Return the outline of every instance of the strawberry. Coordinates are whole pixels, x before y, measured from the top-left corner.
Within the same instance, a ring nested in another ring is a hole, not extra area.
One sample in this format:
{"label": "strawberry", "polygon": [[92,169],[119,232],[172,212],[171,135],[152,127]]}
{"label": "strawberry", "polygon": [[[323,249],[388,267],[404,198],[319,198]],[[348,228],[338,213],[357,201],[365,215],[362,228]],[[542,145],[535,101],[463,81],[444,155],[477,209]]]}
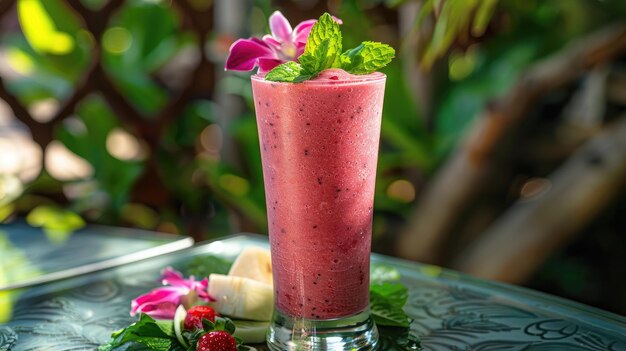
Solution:
{"label": "strawberry", "polygon": [[184,329],[187,330],[192,331],[196,329],[203,329],[202,320],[205,319],[215,322],[216,315],[218,315],[212,307],[206,306],[195,306],[189,309],[185,318],[184,323]]}
{"label": "strawberry", "polygon": [[237,343],[234,337],[225,331],[211,331],[201,336],[197,344],[196,351],[237,351]]}

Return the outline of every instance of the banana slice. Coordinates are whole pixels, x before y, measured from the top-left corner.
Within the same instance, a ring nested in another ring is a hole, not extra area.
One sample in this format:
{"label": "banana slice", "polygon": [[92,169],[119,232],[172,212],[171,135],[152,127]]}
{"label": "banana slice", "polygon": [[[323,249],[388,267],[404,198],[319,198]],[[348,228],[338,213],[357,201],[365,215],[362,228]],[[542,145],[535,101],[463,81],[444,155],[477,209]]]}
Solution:
{"label": "banana slice", "polygon": [[233,322],[236,326],[234,336],[241,338],[245,343],[264,343],[266,338],[266,334],[269,327],[269,322],[265,321],[261,322],[259,321],[237,320],[233,320]]}
{"label": "banana slice", "polygon": [[271,285],[247,278],[217,274],[211,274],[209,278],[209,284],[208,293],[217,300],[209,304],[219,313],[235,318],[245,319],[259,321],[270,321],[273,310],[273,289]]}
{"label": "banana slice", "polygon": [[177,309],[176,310],[174,318],[174,329],[176,337],[181,344],[186,348],[190,347],[189,346],[182,335],[183,326],[187,313],[183,305],[179,305]]}
{"label": "banana slice", "polygon": [[231,267],[228,275],[248,278],[268,284],[273,285],[272,274],[271,256],[269,250],[256,247],[248,247],[241,252]]}

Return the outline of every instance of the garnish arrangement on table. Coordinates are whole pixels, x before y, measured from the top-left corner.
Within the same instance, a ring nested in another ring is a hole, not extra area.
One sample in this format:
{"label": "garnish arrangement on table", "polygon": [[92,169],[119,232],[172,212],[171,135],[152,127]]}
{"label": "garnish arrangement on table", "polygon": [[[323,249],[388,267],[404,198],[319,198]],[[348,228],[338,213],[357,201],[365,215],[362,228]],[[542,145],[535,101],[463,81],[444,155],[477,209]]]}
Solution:
{"label": "garnish arrangement on table", "polygon": [[[200,256],[187,263],[185,271],[194,273],[187,278],[171,267],[166,267],[161,274],[162,285],[134,299],[130,304],[130,315],[139,315],[138,321],[113,333],[110,342],[99,347],[99,351],[145,350],[164,351],[229,351],[254,350],[254,346],[264,343],[274,304],[273,297],[271,259],[268,250],[252,246],[244,249],[232,263],[215,256]],[[402,309],[408,297],[408,289],[400,283],[392,282],[399,278],[398,271],[381,266],[374,269],[370,291],[372,314],[378,326],[394,336],[393,347],[410,350],[420,350],[418,339],[409,334],[410,319]]]}
{"label": "garnish arrangement on table", "polygon": [[[622,317],[558,298],[511,286],[498,284],[470,278],[464,275],[437,267],[408,262],[374,254],[372,258],[372,281],[378,279],[401,283],[408,288],[408,298],[404,310],[411,320],[410,331],[402,328],[382,328],[380,350],[405,350],[397,343],[404,343],[410,334],[418,337],[424,351],[464,350],[468,347],[479,351],[532,348],[545,350],[566,351],[589,350],[593,351],[626,350],[626,320]],[[267,238],[259,236],[237,236],[210,243],[201,243],[194,248],[101,272],[21,290],[2,291],[0,296],[14,301],[12,318],[0,326],[0,350],[21,351],[44,349],[50,351],[93,350],[112,341],[111,332],[127,327],[138,320],[138,316],[130,317],[131,301],[161,285],[161,273],[165,267],[172,267],[185,275],[204,276],[210,273],[227,273],[231,263],[244,248],[252,246],[268,248]],[[263,344],[254,344],[258,350],[267,350]]]}

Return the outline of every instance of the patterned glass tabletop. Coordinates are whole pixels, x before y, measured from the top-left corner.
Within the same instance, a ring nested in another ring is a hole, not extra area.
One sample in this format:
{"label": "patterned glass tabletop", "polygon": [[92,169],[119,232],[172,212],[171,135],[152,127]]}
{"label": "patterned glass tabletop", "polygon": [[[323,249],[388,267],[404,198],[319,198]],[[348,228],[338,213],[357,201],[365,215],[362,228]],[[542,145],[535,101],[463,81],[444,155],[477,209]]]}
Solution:
{"label": "patterned glass tabletop", "polygon": [[[373,254],[373,267],[393,267],[400,273],[400,281],[409,287],[410,294],[405,310],[412,317],[411,332],[420,337],[423,350],[464,350],[481,351],[504,350],[570,350],[626,350],[626,318],[555,297],[512,286],[474,279],[462,274],[432,266],[418,264]],[[198,256],[211,254],[231,260],[245,247],[251,245],[268,246],[265,237],[242,235],[196,246],[189,249],[112,269],[25,289],[0,292],[0,321],[3,317],[7,323],[0,324],[0,351],[53,350],[93,350],[108,340],[112,331],[128,325],[135,319],[128,315],[131,299],[155,287],[161,270],[168,265],[184,272],[188,262]],[[391,337],[383,337],[382,350],[393,350]]]}
{"label": "patterned glass tabletop", "polygon": [[185,236],[165,234],[135,229],[98,226],[90,226],[74,232],[48,231],[38,228],[34,228],[22,222],[9,224],[0,224],[0,291],[36,285],[117,266],[187,248],[193,245],[193,239]]}

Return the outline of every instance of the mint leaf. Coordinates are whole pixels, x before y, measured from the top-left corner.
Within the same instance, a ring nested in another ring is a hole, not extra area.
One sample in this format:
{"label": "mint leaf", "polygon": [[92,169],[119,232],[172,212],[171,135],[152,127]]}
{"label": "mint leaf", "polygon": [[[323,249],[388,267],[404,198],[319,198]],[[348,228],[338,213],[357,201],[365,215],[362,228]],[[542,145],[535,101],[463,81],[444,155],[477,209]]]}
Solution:
{"label": "mint leaf", "polygon": [[342,49],[342,37],[339,25],[329,13],[324,13],[314,25],[312,28],[306,43],[305,52],[298,58],[305,73],[312,76],[315,76],[325,69],[334,67],[338,67],[339,62],[338,58]]}
{"label": "mint leaf", "polygon": [[408,298],[408,291],[406,287],[401,284],[391,283],[383,283],[381,284],[375,284],[370,286],[370,310],[373,318],[377,325],[400,327],[409,327],[410,321],[407,314],[404,312],[403,307]]}
{"label": "mint leaf", "polygon": [[213,273],[220,274],[227,274],[232,264],[232,262],[221,257],[210,255],[197,257],[193,259],[187,263],[185,271],[190,275],[194,275],[197,279],[201,279],[208,276]]}
{"label": "mint leaf", "polygon": [[123,329],[117,331],[112,334],[112,340],[107,344],[99,347],[98,351],[117,351],[142,350],[165,351],[185,351],[184,347],[180,344],[176,338],[172,321],[157,321],[147,315],[142,314],[140,320]]}
{"label": "mint leaf", "polygon": [[295,83],[310,79],[311,75],[303,74],[303,69],[299,63],[291,61],[282,64],[276,67],[266,74],[265,79],[269,81],[282,82],[291,82]]}
{"label": "mint leaf", "polygon": [[345,51],[340,57],[340,67],[346,71],[353,74],[368,74],[376,71],[386,66],[395,56],[395,50],[391,47],[389,45],[376,42],[366,41],[355,48]]}
{"label": "mint leaf", "polygon": [[370,311],[373,318],[376,324],[382,326],[405,327],[405,328],[410,326],[410,322],[406,314],[403,309],[398,307],[391,304],[387,301],[377,301],[371,303],[370,307]]}
{"label": "mint leaf", "polygon": [[382,283],[380,284],[372,284],[370,287],[370,293],[378,296],[382,299],[388,300],[394,305],[399,307],[403,307],[406,302],[408,298],[408,289],[403,285],[399,283]]}

